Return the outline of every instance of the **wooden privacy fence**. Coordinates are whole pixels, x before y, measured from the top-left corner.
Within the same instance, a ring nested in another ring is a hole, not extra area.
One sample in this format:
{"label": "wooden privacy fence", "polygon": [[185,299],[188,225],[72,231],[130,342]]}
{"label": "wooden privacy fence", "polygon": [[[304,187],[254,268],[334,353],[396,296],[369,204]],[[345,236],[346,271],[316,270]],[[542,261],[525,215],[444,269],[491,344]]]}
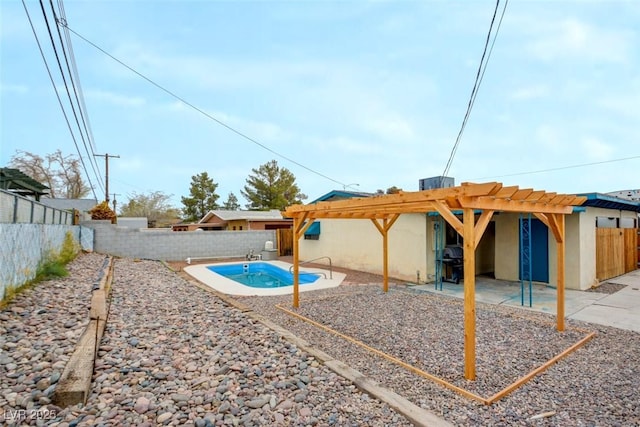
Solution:
{"label": "wooden privacy fence", "polygon": [[292,255],[293,251],[293,229],[277,229],[277,238],[278,256],[288,256]]}
{"label": "wooden privacy fence", "polygon": [[601,281],[627,273],[636,269],[638,261],[638,229],[602,228],[596,228],[596,278]]}

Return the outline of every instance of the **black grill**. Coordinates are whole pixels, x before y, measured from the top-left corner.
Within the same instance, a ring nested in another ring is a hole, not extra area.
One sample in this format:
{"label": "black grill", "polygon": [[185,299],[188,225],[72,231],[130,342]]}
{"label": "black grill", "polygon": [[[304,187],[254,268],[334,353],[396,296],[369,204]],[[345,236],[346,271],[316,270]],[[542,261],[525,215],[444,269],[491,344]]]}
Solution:
{"label": "black grill", "polygon": [[455,245],[445,246],[443,253],[443,258],[442,260],[444,268],[444,274],[443,281],[452,282],[458,284],[463,277],[463,247]]}

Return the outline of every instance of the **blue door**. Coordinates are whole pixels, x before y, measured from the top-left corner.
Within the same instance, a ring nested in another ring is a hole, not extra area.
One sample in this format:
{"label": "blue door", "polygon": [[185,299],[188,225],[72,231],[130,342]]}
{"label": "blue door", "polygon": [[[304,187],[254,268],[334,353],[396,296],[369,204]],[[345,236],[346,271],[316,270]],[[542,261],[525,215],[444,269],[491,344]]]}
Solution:
{"label": "blue door", "polygon": [[520,221],[520,279],[548,283],[549,281],[549,265],[548,242],[548,229],[541,221],[535,218],[530,218],[522,217]]}

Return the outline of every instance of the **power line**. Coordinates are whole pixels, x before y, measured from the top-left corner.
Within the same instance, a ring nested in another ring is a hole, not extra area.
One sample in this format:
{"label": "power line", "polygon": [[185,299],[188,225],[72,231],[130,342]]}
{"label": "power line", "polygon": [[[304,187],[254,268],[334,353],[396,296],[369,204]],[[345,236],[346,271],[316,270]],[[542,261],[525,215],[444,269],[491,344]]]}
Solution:
{"label": "power line", "polygon": [[[87,153],[94,166],[94,172],[102,186],[104,186],[101,176],[96,170],[98,168],[96,160],[93,155],[96,148],[95,141],[90,122],[88,113],[85,102],[72,44],[69,32],[63,26],[63,30],[65,37],[65,41],[63,41],[60,33],[60,26],[57,25],[58,34],[60,39],[60,43],[65,54],[65,60],[70,59],[71,67],[67,60],[67,67],[80,113],[87,138],[89,142],[89,149],[92,153]],[[60,17],[57,16],[53,6],[52,0],[50,0],[51,7],[56,23],[60,21],[66,22],[66,16],[62,0],[57,0]],[[68,50],[68,56],[66,53]]]}
{"label": "power line", "polygon": [[[62,111],[73,141],[77,151],[81,153],[69,119],[65,110],[50,69],[36,31],[24,0],[21,1],[28,19],[38,47],[44,63],[58,101]],[[82,156],[79,157],[91,189],[95,199],[97,199],[93,185],[89,176]]]}
{"label": "power line", "polygon": [[448,174],[461,140],[462,135],[465,129],[479,89],[483,79],[489,59],[491,55],[507,6],[508,0],[505,1],[504,7],[498,24],[496,28],[490,50],[487,52],[491,38],[493,27],[499,6],[501,0],[497,0],[496,4],[487,35],[482,55],[475,79],[465,115],[453,146],[442,176],[444,177]]}
{"label": "power line", "polygon": [[[484,65],[482,71],[478,85],[478,90],[480,85],[483,80],[484,75],[496,41],[506,10],[508,4],[508,0],[505,0],[505,3],[492,41],[491,46],[487,55],[486,61],[484,61]],[[471,108],[473,108],[478,91],[476,89],[472,96]],[[467,115],[464,122],[464,126],[466,129],[466,123],[468,119],[468,115]]]}
{"label": "power line", "polygon": [[342,186],[345,184],[322,173],[300,163],[270,148],[264,144],[236,129],[201,109],[180,96],[152,80],[148,77],[144,75],[114,56],[102,48],[81,35],[64,23],[59,24],[65,26],[75,35],[110,58],[145,80],[154,86],[193,109],[208,118],[212,120],[239,136],[271,153],[300,167],[310,172]]}
{"label": "power line", "polygon": [[[59,25],[55,25],[60,42],[61,50],[64,56],[67,72],[70,80],[81,121],[82,121],[82,128],[78,121],[66,81],[59,60],[58,61],[68,95],[70,103],[74,112],[79,131],[82,137],[84,147],[95,175],[98,179],[99,184],[104,185],[100,178],[97,168],[97,164],[93,156],[94,152],[93,149],[94,145],[91,140],[92,135],[89,131],[85,112],[83,110],[84,103],[80,102],[76,81],[77,80],[79,86],[79,79],[77,76],[77,68],[75,68],[75,60],[72,55],[72,51],[68,56]],[[49,1],[55,23],[59,22],[52,0]],[[74,68],[76,71],[76,79],[74,79],[74,74],[69,63],[69,57],[71,57],[74,63]],[[89,147],[82,133],[83,128],[89,142]],[[56,54],[58,60],[57,51],[52,38],[52,45]],[[49,30],[49,24],[45,14],[45,20]],[[44,7],[43,12],[44,15]]]}
{"label": "power line", "polygon": [[603,161],[571,165],[554,168],[516,173],[502,175],[492,176],[477,178],[472,179],[472,181],[476,181],[488,179],[508,177],[526,175],[539,173],[543,173],[562,170],[591,166],[617,162],[635,159],[640,159],[640,155],[629,157],[614,159]]}

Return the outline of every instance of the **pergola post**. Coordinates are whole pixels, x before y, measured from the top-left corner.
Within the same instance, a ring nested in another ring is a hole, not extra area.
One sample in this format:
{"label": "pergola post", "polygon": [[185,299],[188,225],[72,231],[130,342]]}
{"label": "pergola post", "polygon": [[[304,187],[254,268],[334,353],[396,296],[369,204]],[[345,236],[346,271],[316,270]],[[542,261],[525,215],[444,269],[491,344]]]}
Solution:
{"label": "pergola post", "polygon": [[557,245],[557,331],[565,331],[565,250],[565,215],[561,214],[553,214],[558,232],[556,237]]}
{"label": "pergola post", "polygon": [[385,293],[388,292],[388,238],[387,221],[386,217],[383,221],[383,228],[384,230],[382,234],[383,242],[383,290]]}
{"label": "pergola post", "polygon": [[465,363],[464,374],[466,379],[471,380],[475,380],[476,376],[475,367],[475,348],[476,344],[475,329],[476,316],[475,310],[475,223],[474,210],[466,207],[463,211],[463,235],[464,243],[463,247],[464,279],[464,345]]}
{"label": "pergola post", "polygon": [[385,293],[388,292],[388,233],[390,229],[399,217],[399,213],[391,216],[391,218],[384,217],[381,226],[377,219],[371,217],[371,220],[382,236],[383,242],[383,290]]}
{"label": "pergola post", "polygon": [[293,218],[293,292],[293,308],[299,308],[299,240],[314,221],[314,217],[310,218],[308,212],[305,212],[301,215],[294,215]]}
{"label": "pergola post", "polygon": [[556,241],[557,275],[556,283],[557,297],[557,308],[556,312],[557,320],[557,331],[564,331],[565,327],[565,251],[566,234],[565,219],[565,214],[559,213],[552,213],[547,215],[539,213],[535,213],[536,217],[542,221],[552,232]]}
{"label": "pergola post", "polygon": [[301,219],[296,215],[293,219],[293,305],[294,309],[299,307],[299,229],[301,225]]}

